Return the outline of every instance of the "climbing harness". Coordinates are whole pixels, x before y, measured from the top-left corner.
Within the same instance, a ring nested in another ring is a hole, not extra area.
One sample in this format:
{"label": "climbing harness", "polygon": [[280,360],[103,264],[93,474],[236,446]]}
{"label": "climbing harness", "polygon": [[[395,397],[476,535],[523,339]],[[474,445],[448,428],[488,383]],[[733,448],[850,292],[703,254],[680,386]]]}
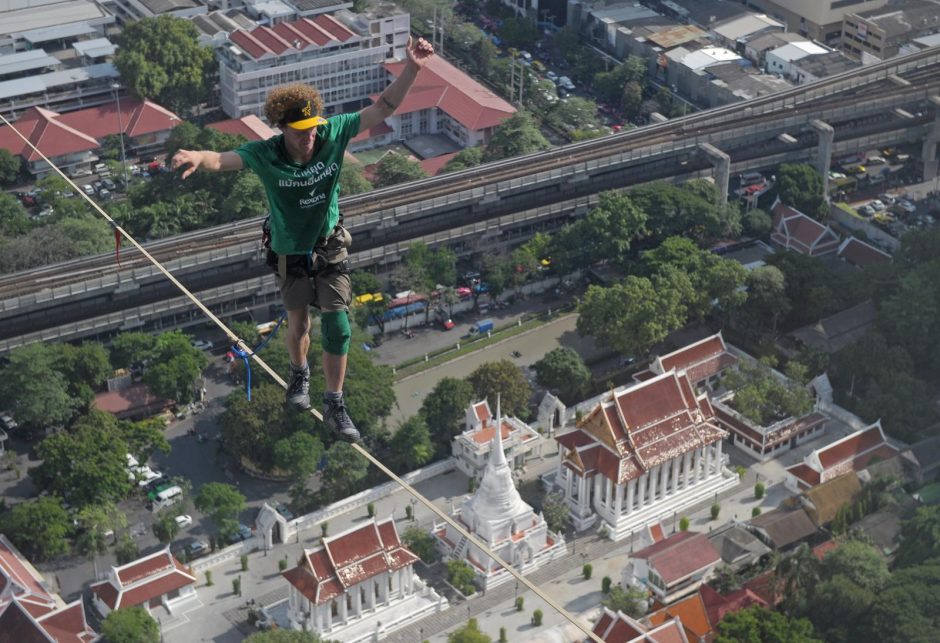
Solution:
{"label": "climbing harness", "polygon": [[246,395],[249,402],[251,401],[251,373],[250,358],[262,350],[272,338],[276,335],[278,330],[287,317],[287,311],[285,310],[280,315],[273,330],[253,349],[246,351],[239,348],[238,344],[232,344],[231,349],[232,353],[237,357],[243,360],[246,371]]}

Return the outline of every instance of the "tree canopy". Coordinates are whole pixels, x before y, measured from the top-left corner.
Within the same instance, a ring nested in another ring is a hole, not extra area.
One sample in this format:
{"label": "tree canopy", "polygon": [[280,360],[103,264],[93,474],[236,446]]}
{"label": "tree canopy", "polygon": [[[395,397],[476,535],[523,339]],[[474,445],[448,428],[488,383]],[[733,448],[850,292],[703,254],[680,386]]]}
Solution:
{"label": "tree canopy", "polygon": [[79,407],[79,401],[70,395],[69,382],[57,363],[54,346],[37,342],[16,348],[10,352],[8,364],[0,370],[0,396],[6,408],[12,411],[20,424],[37,429],[67,423]]}
{"label": "tree canopy", "polygon": [[386,187],[417,180],[429,176],[417,161],[400,154],[391,152],[384,155],[377,165],[375,173],[375,187]]}
{"label": "tree canopy", "polygon": [[569,404],[575,402],[585,390],[591,378],[591,374],[580,355],[570,348],[560,347],[549,352],[540,360],[534,364],[537,381],[546,388],[559,390],[563,399]]}
{"label": "tree canopy", "polygon": [[209,362],[202,351],[192,346],[190,338],[179,331],[170,331],[157,336],[153,351],[153,362],[144,375],[144,381],[148,384],[155,395],[185,404],[193,400],[195,393],[194,382]]}
{"label": "tree canopy", "polygon": [[224,538],[229,536],[236,531],[238,526],[237,517],[244,510],[246,499],[234,486],[224,483],[211,482],[203,485],[194,501],[196,508],[210,517],[217,526],[220,534]]}
{"label": "tree canopy", "polygon": [[0,514],[0,532],[6,535],[31,561],[45,561],[67,553],[69,549],[69,538],[73,530],[71,519],[58,498],[53,496],[44,496],[33,500],[28,500],[16,505],[6,513]]}
{"label": "tree canopy", "polygon": [[531,115],[524,111],[520,110],[500,124],[495,130],[483,154],[482,161],[487,162],[509,158],[538,151],[549,149],[551,145],[547,139],[541,134]]}
{"label": "tree canopy", "polygon": [[471,618],[465,625],[448,634],[447,643],[492,643],[491,637],[480,631],[477,619]]}
{"label": "tree canopy", "polygon": [[368,461],[350,445],[344,442],[336,442],[326,451],[326,463],[321,474],[324,498],[329,501],[340,499],[359,491],[361,483],[365,479],[368,472]]}
{"label": "tree canopy", "polygon": [[716,643],[824,643],[816,637],[812,625],[807,619],[789,617],[778,612],[772,611],[760,606],[754,606],[735,612],[729,612],[718,625]]}
{"label": "tree canopy", "polygon": [[119,37],[115,65],[129,90],[137,97],[152,100],[177,112],[188,112],[206,98],[210,89],[209,83],[218,66],[211,48],[203,46],[198,42],[198,31],[190,20],[167,15],[162,15],[155,18],[146,18],[128,23]]}
{"label": "tree canopy", "polygon": [[473,385],[465,380],[449,377],[442,377],[423,401],[420,412],[424,417],[433,440],[439,454],[449,453],[452,438],[462,432],[465,413],[473,399],[474,393]]}
{"label": "tree canopy", "polygon": [[430,433],[425,418],[419,414],[404,421],[392,437],[390,445],[394,467],[402,473],[417,469],[431,461],[435,450],[431,440]]}
{"label": "tree canopy", "polygon": [[161,639],[158,623],[143,607],[135,606],[111,611],[103,621],[101,633],[106,643],[158,643]]}
{"label": "tree canopy", "polygon": [[776,175],[776,186],[780,200],[784,203],[817,220],[824,221],[829,218],[829,208],[823,193],[823,179],[811,165],[805,164],[791,164],[785,163],[778,167]]}
{"label": "tree canopy", "polygon": [[528,417],[528,401],[531,394],[531,389],[520,369],[510,361],[505,359],[497,361],[484,363],[476,369],[468,376],[467,380],[473,387],[476,399],[487,399],[494,413],[498,395],[501,399],[501,412],[507,416],[512,415],[522,418]]}

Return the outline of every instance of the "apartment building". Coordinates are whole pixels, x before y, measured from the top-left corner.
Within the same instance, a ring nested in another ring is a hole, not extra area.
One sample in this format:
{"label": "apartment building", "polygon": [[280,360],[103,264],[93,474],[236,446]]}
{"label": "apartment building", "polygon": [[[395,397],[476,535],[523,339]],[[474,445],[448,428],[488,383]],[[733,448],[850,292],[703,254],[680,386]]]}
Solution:
{"label": "apartment building", "polygon": [[788,31],[795,32],[810,39],[834,45],[839,43],[842,33],[842,19],[849,12],[857,12],[878,9],[888,4],[888,0],[745,0],[745,4],[750,8],[758,10],[786,23]]}
{"label": "apartment building", "polygon": [[940,32],[940,0],[914,0],[901,6],[888,6],[870,11],[847,13],[843,20],[842,27],[842,49],[847,55],[863,61],[867,58],[886,59],[899,54],[900,48],[914,39]]}

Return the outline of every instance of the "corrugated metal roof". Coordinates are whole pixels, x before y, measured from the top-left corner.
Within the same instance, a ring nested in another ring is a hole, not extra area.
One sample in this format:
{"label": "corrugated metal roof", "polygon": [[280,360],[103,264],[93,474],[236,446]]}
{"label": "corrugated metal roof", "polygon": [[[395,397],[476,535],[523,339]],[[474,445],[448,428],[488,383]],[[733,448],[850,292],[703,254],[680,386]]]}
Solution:
{"label": "corrugated metal roof", "polygon": [[92,27],[86,22],[73,22],[73,23],[58,25],[31,30],[23,33],[21,37],[28,42],[35,44],[67,38],[96,33],[96,29]]}
{"label": "corrugated metal roof", "polygon": [[116,45],[106,38],[98,38],[90,40],[75,42],[72,48],[81,56],[86,56],[94,58],[102,56],[113,55],[116,50]]}
{"label": "corrugated metal roof", "polygon": [[55,67],[61,64],[59,60],[49,55],[43,49],[38,49],[2,56],[0,56],[0,76],[4,76],[8,74],[24,72],[49,67]]}
{"label": "corrugated metal roof", "polygon": [[108,62],[77,68],[53,72],[32,77],[0,82],[0,99],[12,98],[30,94],[40,92],[60,86],[81,82],[97,78],[112,78],[117,79],[119,75],[113,64]]}

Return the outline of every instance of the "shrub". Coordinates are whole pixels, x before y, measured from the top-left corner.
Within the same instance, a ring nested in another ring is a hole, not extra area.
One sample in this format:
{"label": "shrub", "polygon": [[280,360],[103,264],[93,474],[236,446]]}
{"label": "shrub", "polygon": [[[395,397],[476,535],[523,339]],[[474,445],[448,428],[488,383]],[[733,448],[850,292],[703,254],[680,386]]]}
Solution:
{"label": "shrub", "polygon": [[532,620],[532,624],[535,626],[541,626],[543,618],[543,613],[541,609],[537,609],[533,611]]}
{"label": "shrub", "polygon": [[679,522],[679,527],[680,531],[688,531],[690,524],[690,518],[683,516]]}
{"label": "shrub", "polygon": [[744,476],[746,472],[746,468],[743,466],[739,465],[735,467],[735,471],[739,477],[743,479]]}
{"label": "shrub", "polygon": [[413,507],[409,504],[410,505],[405,505],[405,507],[406,519],[410,521],[411,520],[413,519]]}
{"label": "shrub", "polygon": [[761,515],[761,508],[756,506],[752,509],[752,518]]}
{"label": "shrub", "polygon": [[328,534],[328,521],[324,521],[324,522],[320,524],[321,532],[321,537],[325,538]]}
{"label": "shrub", "polygon": [[499,633],[499,643],[508,643],[507,633],[506,632],[506,628],[504,627],[500,627]]}
{"label": "shrub", "polygon": [[375,505],[372,501],[367,504],[367,513],[369,518],[373,518],[375,515]]}
{"label": "shrub", "polygon": [[285,571],[288,565],[288,562],[286,558],[283,558],[278,560],[278,570],[281,572]]}
{"label": "shrub", "polygon": [[247,554],[242,554],[240,558],[241,569],[244,573],[244,571],[248,571],[248,558]]}
{"label": "shrub", "polygon": [[593,569],[592,565],[589,563],[583,565],[582,572],[583,576],[585,580],[589,580],[591,578]]}
{"label": "shrub", "polygon": [[475,478],[470,478],[468,482],[468,493],[472,493],[475,491],[476,487],[476,482]]}
{"label": "shrub", "polygon": [[716,502],[711,506],[711,519],[716,520],[719,516],[721,508],[720,503]]}
{"label": "shrub", "polygon": [[607,594],[609,593],[612,582],[611,577],[605,576],[602,580],[602,593]]}
{"label": "shrub", "polygon": [[232,580],[232,584],[233,594],[234,594],[240,597],[241,595],[241,575]]}
{"label": "shrub", "polygon": [[523,611],[524,605],[524,597],[520,596],[515,599],[515,604],[516,610],[520,612]]}
{"label": "shrub", "polygon": [[759,500],[763,498],[765,491],[765,485],[759,482],[755,484],[754,491],[755,498]]}
{"label": "shrub", "polygon": [[208,570],[205,572],[206,582],[206,586],[213,586],[212,574],[212,570]]}

